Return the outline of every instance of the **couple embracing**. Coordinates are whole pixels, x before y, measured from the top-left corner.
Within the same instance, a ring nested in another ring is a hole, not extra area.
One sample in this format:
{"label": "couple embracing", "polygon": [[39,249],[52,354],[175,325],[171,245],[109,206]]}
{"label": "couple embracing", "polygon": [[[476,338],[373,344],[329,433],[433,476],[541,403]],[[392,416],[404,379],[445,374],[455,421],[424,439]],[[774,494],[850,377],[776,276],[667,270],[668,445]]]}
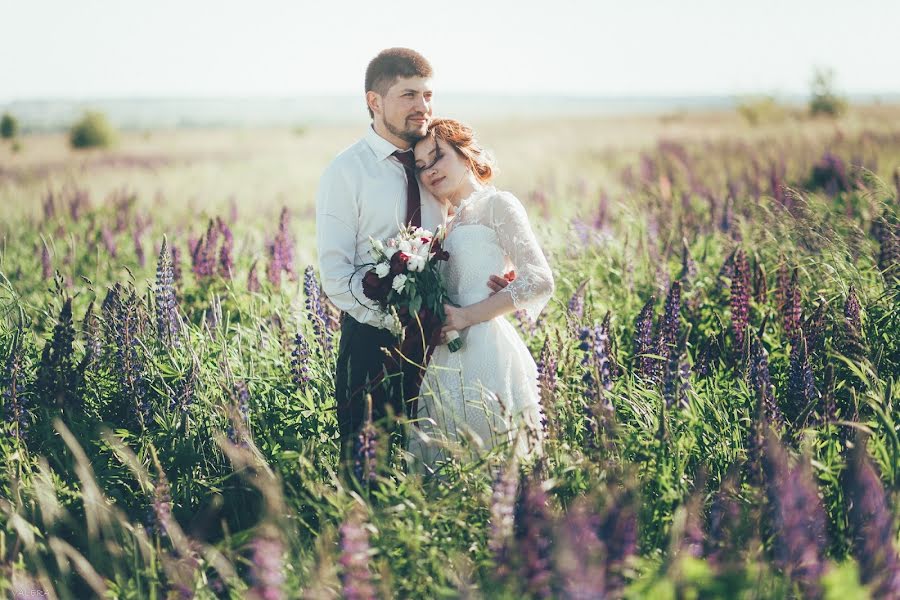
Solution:
{"label": "couple embracing", "polygon": [[[373,420],[410,452],[417,471],[433,472],[461,441],[481,452],[508,441],[520,457],[540,455],[543,439],[536,366],[527,348],[504,314],[523,309],[534,320],[555,290],[552,273],[534,235],[523,206],[513,194],[492,187],[492,163],[468,126],[450,119],[432,118],[431,65],[419,53],[402,47],[382,51],[369,63],[365,78],[366,103],[372,121],[363,138],[339,154],[322,175],[316,201],[318,259],[324,292],[342,312],[340,344],[334,380],[343,469],[352,464],[354,444],[368,416],[369,395]],[[408,319],[399,345],[383,312],[364,296],[362,281],[371,241],[391,238],[407,223],[432,231],[442,225],[447,233],[442,247],[450,254],[442,273],[451,303],[445,306],[445,323],[433,328],[416,319]],[[460,350],[452,353],[446,344],[447,334],[456,331],[465,342]]]}

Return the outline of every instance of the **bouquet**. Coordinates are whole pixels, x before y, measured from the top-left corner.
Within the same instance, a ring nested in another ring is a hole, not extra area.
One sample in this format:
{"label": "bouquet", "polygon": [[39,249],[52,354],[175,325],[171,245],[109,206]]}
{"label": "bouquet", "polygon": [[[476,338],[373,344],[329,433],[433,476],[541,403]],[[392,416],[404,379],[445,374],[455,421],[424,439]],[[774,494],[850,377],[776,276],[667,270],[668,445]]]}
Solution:
{"label": "bouquet", "polygon": [[[404,321],[417,318],[423,326],[441,324],[446,320],[444,306],[449,300],[446,289],[437,264],[449,259],[449,253],[440,247],[447,231],[440,226],[435,234],[419,227],[406,226],[394,237],[384,241],[370,238],[371,245],[370,254],[375,262],[363,279],[363,294],[378,304],[384,314],[385,323],[396,335],[400,334]],[[457,331],[448,333],[448,347],[452,353],[458,350],[463,346]]]}

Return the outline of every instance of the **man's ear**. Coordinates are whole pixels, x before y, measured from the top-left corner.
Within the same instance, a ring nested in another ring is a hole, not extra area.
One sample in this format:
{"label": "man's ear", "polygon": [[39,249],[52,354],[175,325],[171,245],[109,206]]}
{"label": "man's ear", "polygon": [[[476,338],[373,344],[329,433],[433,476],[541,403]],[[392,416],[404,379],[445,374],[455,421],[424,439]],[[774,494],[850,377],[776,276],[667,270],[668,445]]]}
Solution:
{"label": "man's ear", "polygon": [[369,108],[373,113],[380,114],[382,113],[382,97],[376,92],[371,90],[366,92],[366,98],[367,104]]}

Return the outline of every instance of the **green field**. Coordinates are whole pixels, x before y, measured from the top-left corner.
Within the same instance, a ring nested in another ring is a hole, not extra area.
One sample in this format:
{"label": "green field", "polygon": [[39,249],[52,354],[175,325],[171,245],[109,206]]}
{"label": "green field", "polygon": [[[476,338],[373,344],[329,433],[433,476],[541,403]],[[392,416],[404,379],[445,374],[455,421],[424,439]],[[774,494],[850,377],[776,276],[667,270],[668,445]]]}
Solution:
{"label": "green field", "polygon": [[[545,459],[536,465],[511,465],[503,446],[480,461],[464,446],[434,480],[405,475],[399,465],[372,485],[345,486],[335,474],[337,453],[333,374],[337,343],[336,316],[317,292],[314,198],[319,175],[334,155],[363,135],[359,126],[125,132],[111,149],[73,151],[64,134],[36,134],[0,144],[0,454],[0,589],[15,597],[76,598],[675,598],[900,598],[900,214],[900,106],[859,106],[837,120],[796,117],[751,126],[733,112],[473,122],[500,166],[496,185],[520,197],[556,274],[556,295],[536,325],[510,314],[539,364],[549,440]],[[275,238],[291,247],[292,263],[272,269]],[[176,250],[174,281],[168,282],[171,248]]]}

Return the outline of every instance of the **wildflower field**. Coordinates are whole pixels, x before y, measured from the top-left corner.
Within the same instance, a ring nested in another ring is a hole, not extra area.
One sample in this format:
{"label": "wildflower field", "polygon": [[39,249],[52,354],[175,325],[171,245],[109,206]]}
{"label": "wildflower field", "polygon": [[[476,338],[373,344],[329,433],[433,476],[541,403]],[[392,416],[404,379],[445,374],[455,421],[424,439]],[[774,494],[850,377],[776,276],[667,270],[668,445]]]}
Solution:
{"label": "wildflower field", "polygon": [[398,462],[390,477],[369,481],[365,462],[381,439],[361,439],[359,483],[348,488],[338,477],[333,372],[338,344],[337,315],[319,289],[315,260],[313,193],[320,173],[331,157],[362,134],[362,127],[312,127],[305,131],[166,131],[126,134],[113,150],[70,151],[62,134],[25,136],[17,152],[0,146],[0,588],[15,598],[720,598],[900,598],[900,213],[900,107],[855,107],[839,120],[794,119],[751,127],[728,113],[474,123],[502,169],[497,184],[522,199],[556,276],[556,296],[536,323],[511,315],[538,363],[548,440],[545,458],[536,464],[516,465],[502,446],[480,461],[464,446],[433,480],[405,475]]}

